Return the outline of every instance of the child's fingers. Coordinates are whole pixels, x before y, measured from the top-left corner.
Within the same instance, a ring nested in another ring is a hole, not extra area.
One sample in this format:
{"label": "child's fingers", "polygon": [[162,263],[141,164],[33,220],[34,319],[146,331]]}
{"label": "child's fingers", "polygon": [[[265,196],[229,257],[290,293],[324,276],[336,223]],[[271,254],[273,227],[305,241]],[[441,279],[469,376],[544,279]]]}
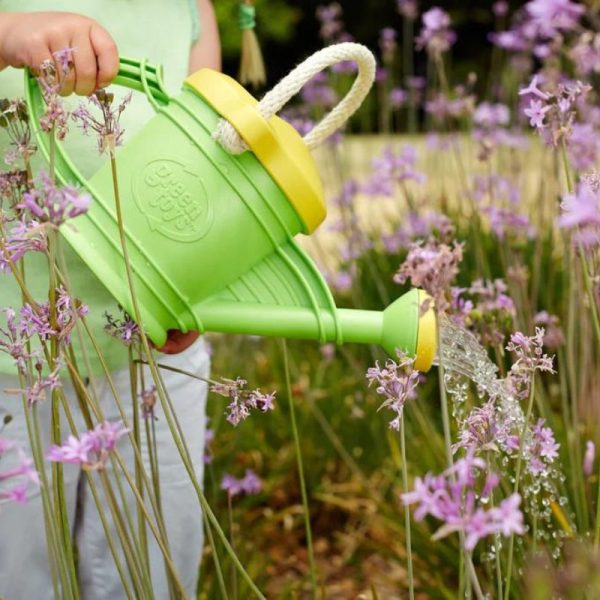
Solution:
{"label": "child's fingers", "polygon": [[52,53],[46,42],[42,40],[38,41],[32,39],[32,42],[24,53],[18,57],[17,62],[12,66],[19,67],[28,67],[36,74],[40,74],[40,68],[43,63],[47,61],[53,61]]}
{"label": "child's fingers", "polygon": [[95,24],[91,26],[90,35],[90,41],[96,56],[98,69],[96,85],[99,88],[105,87],[111,83],[118,73],[119,65],[119,60],[117,47],[113,39],[103,28]]}
{"label": "child's fingers", "polygon": [[76,94],[84,96],[90,95],[96,88],[98,69],[97,61],[95,53],[90,41],[89,35],[86,31],[85,34],[77,37],[73,39],[72,46],[74,48],[73,57],[75,78],[74,85],[74,90]]}

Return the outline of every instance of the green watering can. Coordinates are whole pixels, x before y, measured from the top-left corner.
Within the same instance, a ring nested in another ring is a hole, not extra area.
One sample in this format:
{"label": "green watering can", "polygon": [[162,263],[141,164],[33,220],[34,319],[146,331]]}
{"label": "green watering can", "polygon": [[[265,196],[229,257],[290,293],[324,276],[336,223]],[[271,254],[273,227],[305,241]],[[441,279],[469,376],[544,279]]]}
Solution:
{"label": "green watering can", "polygon": [[[179,95],[170,98],[163,87],[160,68],[122,57],[116,83],[145,93],[157,114],[118,151],[119,183],[127,243],[144,329],[157,347],[164,345],[168,330],[233,333],[308,339],[337,343],[354,342],[380,345],[393,357],[398,347],[416,357],[417,369],[429,370],[436,352],[435,318],[431,309],[423,314],[420,308],[427,295],[413,289],[382,311],[338,309],[324,279],[306,253],[293,240],[298,233],[311,234],[326,216],[321,180],[309,151],[337,128],[357,109],[372,84],[376,62],[365,47],[349,43],[328,47],[304,61],[258,103],[240,84],[224,75],[204,68],[187,78]],[[61,182],[84,186],[93,198],[89,212],[77,219],[76,228],[66,227],[60,232],[124,308],[133,314],[115,212],[111,167],[109,161],[90,179],[85,181],[58,143],[55,155],[56,175]],[[275,114],[310,78],[325,67],[342,60],[354,60],[358,65],[358,77],[350,93],[304,138]],[[33,119],[44,113],[44,103],[36,79],[28,74],[25,93]],[[48,136],[38,134],[38,145],[48,157]]]}

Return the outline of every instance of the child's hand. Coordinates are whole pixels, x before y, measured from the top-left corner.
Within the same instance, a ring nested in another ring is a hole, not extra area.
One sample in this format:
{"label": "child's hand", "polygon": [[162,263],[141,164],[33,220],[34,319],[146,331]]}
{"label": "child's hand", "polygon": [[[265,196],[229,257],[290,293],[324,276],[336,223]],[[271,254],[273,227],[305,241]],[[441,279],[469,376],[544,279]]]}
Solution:
{"label": "child's hand", "polygon": [[165,354],[178,354],[182,352],[192,345],[198,338],[200,334],[194,331],[190,331],[186,333],[176,330],[169,330],[167,334],[167,340],[164,346],[163,346],[157,350]]}
{"label": "child's hand", "polygon": [[45,60],[53,60],[53,53],[66,48],[74,48],[73,58],[74,68],[61,86],[61,94],[66,95],[74,92],[80,95],[88,95],[97,89],[108,85],[117,74],[119,66],[117,47],[109,33],[95,21],[84,16],[65,12],[34,12],[30,13],[0,13],[0,70],[8,66],[19,68],[28,67],[35,71]]}

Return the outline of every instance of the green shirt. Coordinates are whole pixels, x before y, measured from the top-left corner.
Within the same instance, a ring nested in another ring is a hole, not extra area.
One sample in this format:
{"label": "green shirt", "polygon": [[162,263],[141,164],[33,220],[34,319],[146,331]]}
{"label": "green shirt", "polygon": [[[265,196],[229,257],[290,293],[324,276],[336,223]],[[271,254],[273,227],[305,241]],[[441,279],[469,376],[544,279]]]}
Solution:
{"label": "green shirt", "polygon": [[[26,0],[0,0],[0,12],[64,11],[83,14],[96,20],[110,32],[118,46],[121,55],[133,58],[145,58],[151,63],[163,65],[166,88],[173,94],[178,92],[187,74],[190,50],[198,34],[198,14],[195,0]],[[100,282],[65,242],[64,245],[69,279],[74,292],[90,309],[88,321],[110,367],[114,369],[126,365],[126,353],[121,343],[109,337],[103,330],[105,321],[103,316],[106,311],[117,314],[116,302]],[[86,176],[90,176],[107,157],[98,155],[96,140],[92,135],[84,136],[72,122],[65,146],[74,162]],[[48,272],[46,256],[31,252],[26,258],[26,273],[28,287],[36,300],[45,301],[48,291]],[[134,93],[132,101],[122,116],[121,122],[125,131],[124,143],[141,128],[154,114],[143,94]],[[0,98],[15,98],[23,95],[23,71],[8,68],[0,72]],[[17,309],[21,304],[21,293],[11,274],[0,274],[0,308],[11,307]],[[0,351],[0,373],[16,373],[12,358]],[[100,363],[94,351],[88,346],[92,369],[96,374],[101,372]],[[2,157],[9,140],[4,133],[0,133],[0,150]],[[74,96],[67,100],[71,109],[87,100]],[[81,349],[74,335],[74,346],[77,357],[81,360]],[[115,88],[116,102],[128,91]],[[35,164],[35,172],[44,167],[39,157]]]}

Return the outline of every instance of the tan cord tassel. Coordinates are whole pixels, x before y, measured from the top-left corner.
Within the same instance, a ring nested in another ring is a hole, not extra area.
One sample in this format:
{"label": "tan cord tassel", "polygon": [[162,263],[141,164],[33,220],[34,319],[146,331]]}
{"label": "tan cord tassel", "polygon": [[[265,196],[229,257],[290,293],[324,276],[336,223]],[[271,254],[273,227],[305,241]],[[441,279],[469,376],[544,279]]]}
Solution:
{"label": "tan cord tassel", "polygon": [[258,40],[254,30],[256,25],[254,0],[244,0],[240,6],[239,21],[240,28],[242,31],[241,54],[239,78],[241,83],[245,85],[249,84],[255,88],[263,86],[266,81],[266,74],[264,62],[262,54]]}

